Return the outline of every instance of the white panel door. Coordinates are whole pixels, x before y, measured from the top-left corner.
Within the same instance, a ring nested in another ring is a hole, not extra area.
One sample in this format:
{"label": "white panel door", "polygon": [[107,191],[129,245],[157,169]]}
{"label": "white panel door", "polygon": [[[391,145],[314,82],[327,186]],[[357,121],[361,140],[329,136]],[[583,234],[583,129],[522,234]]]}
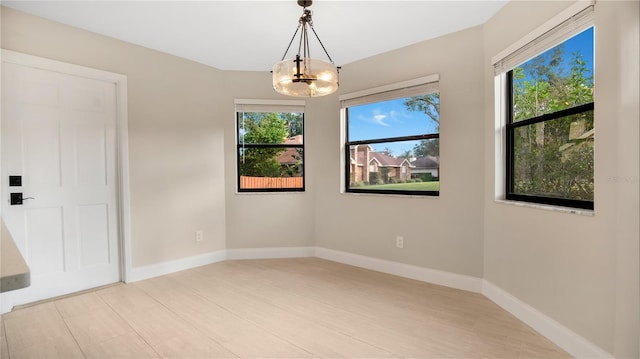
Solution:
{"label": "white panel door", "polygon": [[[2,160],[3,194],[2,215],[19,248],[31,270],[31,287],[11,292],[13,305],[22,304],[120,281],[120,271],[116,174],[116,84],[92,79],[5,62],[2,67]],[[10,193],[23,193],[24,203],[20,205],[9,205]],[[9,187],[8,176],[22,176],[22,186]]]}

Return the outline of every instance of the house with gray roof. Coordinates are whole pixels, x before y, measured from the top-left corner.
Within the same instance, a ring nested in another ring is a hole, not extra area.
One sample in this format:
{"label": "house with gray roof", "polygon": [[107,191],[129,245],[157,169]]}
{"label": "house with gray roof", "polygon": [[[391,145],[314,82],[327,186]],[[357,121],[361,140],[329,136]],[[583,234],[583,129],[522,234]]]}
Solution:
{"label": "house with gray roof", "polygon": [[424,177],[420,174],[431,174],[432,178],[439,178],[439,158],[434,156],[426,156],[424,157],[416,158],[412,158],[410,163],[412,168],[411,173],[411,177],[413,178]]}

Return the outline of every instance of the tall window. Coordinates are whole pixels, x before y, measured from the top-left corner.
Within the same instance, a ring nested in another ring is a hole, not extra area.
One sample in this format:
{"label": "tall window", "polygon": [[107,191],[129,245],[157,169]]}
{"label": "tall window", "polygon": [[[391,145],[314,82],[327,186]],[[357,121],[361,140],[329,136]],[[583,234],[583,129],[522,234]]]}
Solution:
{"label": "tall window", "polygon": [[344,144],[345,160],[345,188],[346,192],[437,196],[439,192],[440,168],[440,155],[439,150],[440,98],[438,90],[438,74],[427,77],[346,95],[340,96],[345,128]]}
{"label": "tall window", "polygon": [[506,154],[506,199],[589,209],[593,209],[594,191],[594,139],[595,135],[594,118],[594,30],[592,26],[576,32],[571,22],[571,33],[556,40],[556,45],[506,72],[507,95]]}
{"label": "tall window", "polygon": [[245,192],[304,191],[304,102],[296,101],[279,102],[251,100],[236,100],[237,146],[238,192]]}

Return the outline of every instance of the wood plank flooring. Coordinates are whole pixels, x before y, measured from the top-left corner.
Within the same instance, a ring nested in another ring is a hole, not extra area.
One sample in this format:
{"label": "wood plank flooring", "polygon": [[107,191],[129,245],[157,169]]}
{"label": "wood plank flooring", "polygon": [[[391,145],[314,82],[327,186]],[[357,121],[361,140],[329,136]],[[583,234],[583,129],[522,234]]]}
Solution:
{"label": "wood plank flooring", "polygon": [[399,358],[571,358],[568,354],[481,295],[393,276],[314,258],[293,259],[226,261],[130,284],[122,284],[15,310],[2,316],[0,323],[2,358]]}

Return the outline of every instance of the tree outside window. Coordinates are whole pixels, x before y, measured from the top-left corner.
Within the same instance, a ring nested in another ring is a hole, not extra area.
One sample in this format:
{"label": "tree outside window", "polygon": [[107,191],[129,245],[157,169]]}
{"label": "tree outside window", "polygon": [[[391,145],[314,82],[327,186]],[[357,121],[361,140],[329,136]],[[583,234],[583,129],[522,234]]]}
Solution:
{"label": "tree outside window", "polygon": [[[345,144],[347,183],[346,192],[438,196],[439,192],[439,151],[440,95],[437,88],[437,81],[396,92],[381,94],[355,101],[351,104],[347,101],[343,104],[347,121],[347,140]],[[413,93],[409,97],[406,92]]]}
{"label": "tree outside window", "polygon": [[237,112],[238,143],[238,191],[299,191],[304,190],[304,164],[303,113],[250,112]]}
{"label": "tree outside window", "polygon": [[507,73],[508,83],[511,87],[508,112],[510,117],[507,127],[507,199],[512,199],[582,208],[593,208],[594,178],[594,162],[593,157],[595,132],[593,110],[594,73],[593,62],[593,27],[520,65]]}

